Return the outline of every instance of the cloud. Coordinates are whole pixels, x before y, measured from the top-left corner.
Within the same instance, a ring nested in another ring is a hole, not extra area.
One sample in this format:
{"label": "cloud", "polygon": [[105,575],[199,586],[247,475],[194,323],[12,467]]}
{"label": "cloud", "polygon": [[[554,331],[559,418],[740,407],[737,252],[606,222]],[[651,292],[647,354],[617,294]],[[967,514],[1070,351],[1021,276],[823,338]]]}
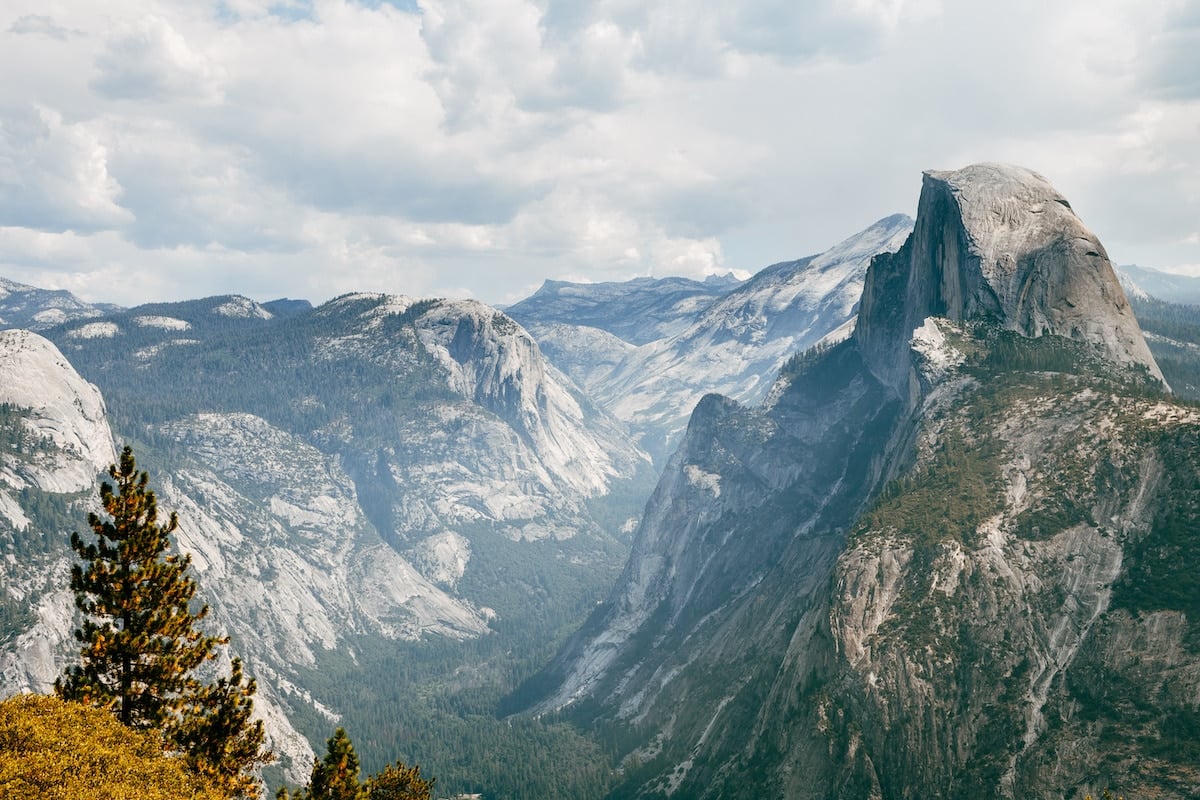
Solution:
{"label": "cloud", "polygon": [[1145,69],[1145,83],[1161,97],[1177,99],[1200,99],[1200,0],[1188,0],[1175,7],[1167,17],[1160,32],[1152,38],[1147,54],[1147,65]]}
{"label": "cloud", "polygon": [[90,230],[123,225],[132,219],[132,214],[120,204],[122,188],[109,171],[109,153],[101,138],[100,125],[86,122],[68,123],[58,111],[43,107],[0,110],[0,223],[53,231],[73,229]]}
{"label": "cloud", "polygon": [[52,17],[36,14],[26,14],[15,19],[8,29],[9,33],[21,35],[39,35],[62,41],[66,41],[72,37],[85,35],[81,31],[56,24]]}
{"label": "cloud", "polygon": [[38,0],[11,0],[0,70],[28,78],[0,83],[0,224],[8,226],[0,267],[66,279],[67,273],[39,255],[53,252],[75,280],[103,292],[135,290],[108,280],[122,263],[146,291],[211,293],[235,291],[326,297],[356,288],[419,293],[467,289],[486,300],[512,299],[514,289],[566,274],[607,280],[680,271],[697,277],[732,267],[751,268],[816,252],[888,213],[914,210],[922,170],[987,159],[1022,162],[1054,179],[1117,258],[1149,264],[1196,263],[1195,219],[1200,218],[1200,105],[1193,90],[1197,0],[1131,4],[1123,0],[954,4],[925,0],[823,0],[802,4],[770,0],[420,0],[313,0],[111,1],[59,0],[51,20]]}
{"label": "cloud", "polygon": [[98,74],[90,85],[102,95],[114,99],[161,100],[184,98],[216,101],[220,95],[218,72],[203,55],[195,51],[184,36],[163,16],[150,15],[119,25],[109,38],[106,48],[96,60]]}

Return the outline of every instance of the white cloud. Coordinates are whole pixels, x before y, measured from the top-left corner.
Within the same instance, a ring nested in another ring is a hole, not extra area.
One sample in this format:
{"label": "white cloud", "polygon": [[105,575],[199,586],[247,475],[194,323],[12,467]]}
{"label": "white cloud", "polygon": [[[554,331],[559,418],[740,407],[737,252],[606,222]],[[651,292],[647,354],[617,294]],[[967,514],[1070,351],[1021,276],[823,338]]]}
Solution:
{"label": "white cloud", "polygon": [[109,154],[98,129],[100,125],[90,122],[67,123],[57,110],[36,106],[0,112],[0,218],[8,224],[18,224],[37,229],[60,230],[75,228],[87,230],[120,225],[132,220],[132,214],[120,205],[121,186],[109,172]]}
{"label": "white cloud", "polygon": [[1200,215],[1200,102],[1192,89],[1198,2],[1109,0],[967,4],[919,0],[830,0],[801,4],[779,0],[422,0],[419,7],[338,0],[284,3],[264,0],[113,0],[108,2],[11,0],[0,14],[0,71],[29,77],[0,86],[0,275],[73,282],[91,298],[120,301],[241,291],[263,299],[284,294],[318,300],[357,288],[422,294],[466,291],[495,302],[548,277],[626,278],[639,274],[706,275],[815,253],[890,212],[914,210],[922,169],[955,167],[982,159],[1024,162],[1056,182],[1118,260],[1150,264],[1196,264],[1195,221]]}
{"label": "white cloud", "polygon": [[90,85],[103,96],[116,99],[161,100],[185,98],[214,102],[220,98],[219,71],[201,54],[195,51],[183,35],[164,16],[148,15],[118,25],[109,38],[105,49],[96,62],[98,73]]}

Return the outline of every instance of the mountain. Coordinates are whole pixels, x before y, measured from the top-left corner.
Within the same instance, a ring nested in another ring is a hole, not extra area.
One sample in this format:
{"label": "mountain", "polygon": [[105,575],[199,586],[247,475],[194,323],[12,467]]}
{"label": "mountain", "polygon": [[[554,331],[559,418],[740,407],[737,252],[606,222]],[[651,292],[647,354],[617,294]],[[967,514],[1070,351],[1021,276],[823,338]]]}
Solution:
{"label": "mountain", "polygon": [[557,323],[602,330],[636,346],[679,333],[692,321],[696,313],[741,283],[731,275],[711,276],[702,282],[680,277],[654,278],[644,277],[622,282],[608,282],[583,284],[564,281],[546,280],[535,294],[505,309],[508,315],[527,327]]}
{"label": "mountain", "polygon": [[[134,444],[141,466],[151,472],[163,507],[179,512],[178,546],[191,554],[209,616],[257,678],[272,745],[292,783],[305,779],[313,749],[344,716],[370,732],[359,752],[381,762],[395,757],[412,726],[420,726],[445,759],[449,748],[437,739],[465,724],[441,705],[462,691],[466,710],[524,670],[596,601],[613,578],[629,546],[624,527],[648,489],[649,459],[630,442],[622,426],[591,406],[571,381],[545,362],[531,337],[505,314],[478,303],[356,293],[312,309],[268,307],[238,296],[142,306],[46,331],[61,350],[31,333],[20,332],[56,370],[84,374],[45,413],[48,430],[69,430],[81,407],[96,418],[94,454],[72,440],[30,460],[15,450],[12,488],[1,506],[11,523],[2,542],[37,535],[54,570],[31,571],[9,590],[12,639],[0,646],[5,662],[4,692],[30,687],[45,690],[70,654],[71,602],[63,573],[69,557],[65,532],[79,527],[102,465],[112,460],[113,434]],[[49,369],[14,358],[0,361],[0,383],[8,392],[4,430],[20,441],[48,391],[29,382]],[[75,452],[89,455],[62,485],[31,484],[37,458],[53,464],[58,475]],[[60,494],[52,514],[28,524],[43,490]],[[30,603],[55,609],[52,626],[12,611]],[[443,683],[467,662],[474,666],[449,689]],[[567,736],[545,753],[566,759]],[[501,722],[480,724],[497,737]]]}
{"label": "mountain", "polygon": [[705,394],[716,392],[740,402],[756,404],[763,399],[783,364],[792,356],[828,337],[847,336],[856,312],[868,263],[875,254],[897,250],[911,230],[913,220],[899,213],[882,220],[818,255],[767,267],[702,311],[686,329],[675,335],[643,346],[627,355],[607,377],[593,386],[598,401],[630,426],[644,448],[663,462],[680,439],[693,408]]}
{"label": "mountain", "polygon": [[1195,696],[1200,687],[1200,600],[1185,572],[1200,552],[1200,413],[1171,400],[1101,245],[1044,177],[1023,168],[982,163],[958,171],[925,173],[915,228],[900,249],[871,260],[854,335],[792,359],[757,408],[712,394],[701,401],[645,512],[627,566],[609,596],[541,674],[521,688],[512,704],[567,715],[615,744],[624,771],[613,797],[787,797],[791,798],[1082,797],[1110,787],[1128,796],[1189,796],[1197,782]]}
{"label": "mountain", "polygon": [[600,405],[628,425],[640,444],[661,465],[679,441],[692,410],[704,395],[714,391],[748,404],[760,402],[787,358],[826,338],[849,336],[868,263],[876,253],[898,249],[913,225],[911,218],[893,214],[821,254],[768,267],[742,283],[703,284],[710,294],[690,294],[678,301],[679,283],[641,279],[624,284],[574,285],[549,283],[535,295],[510,309],[526,324],[551,359],[580,383]]}
{"label": "mountain", "polygon": [[84,302],[66,290],[46,290],[0,278],[0,328],[42,330],[70,321],[99,317],[111,312],[119,310],[118,306],[107,304],[91,304]]}
{"label": "mountain", "polygon": [[[221,631],[237,633],[239,640],[274,649],[290,663],[315,662],[314,648],[334,646],[338,631],[370,630],[397,636],[396,621],[401,619],[411,637],[419,630],[457,636],[480,635],[487,627],[477,610],[445,595],[389,549],[346,500],[354,485],[311,450],[251,418],[243,418],[236,441],[243,464],[284,463],[292,472],[293,506],[274,496],[270,511],[308,537],[283,537],[284,527],[245,495],[268,481],[286,485],[286,475],[256,473],[257,483],[229,486],[210,473],[182,469],[163,483],[162,498],[181,515],[178,544],[192,556]],[[67,579],[72,559],[61,531],[79,528],[88,511],[98,510],[94,499],[98,476],[115,460],[113,438],[99,391],[80,377],[52,343],[27,331],[0,331],[0,400],[7,443],[2,462],[0,505],[10,558],[4,564],[4,606],[9,623],[2,657],[5,691],[46,691],[61,670],[65,653],[73,649],[74,606]],[[271,727],[272,747],[298,764],[307,764],[313,752],[281,711],[286,684],[263,680],[258,705]],[[256,652],[250,661],[260,676],[275,674]],[[370,605],[352,599],[365,585],[373,589]],[[333,527],[344,537],[333,543],[320,534]],[[210,452],[195,440],[201,458]],[[207,419],[214,429],[223,420]]]}
{"label": "mountain", "polygon": [[1142,293],[1174,304],[1200,304],[1200,278],[1175,274],[1136,265],[1122,265],[1116,270],[1123,283],[1128,282],[1126,290],[1130,297],[1135,297]]}
{"label": "mountain", "polygon": [[1131,295],[1131,305],[1145,334],[1148,346],[1171,388],[1179,397],[1193,401],[1200,400],[1200,306],[1169,303],[1147,295],[1140,297]]}
{"label": "mountain", "polygon": [[59,672],[54,651],[70,637],[73,604],[67,586],[69,563],[67,544],[48,533],[74,514],[85,513],[84,494],[94,486],[98,473],[116,458],[101,396],[95,387],[80,378],[54,346],[33,332],[0,330],[0,540],[0,667],[5,694],[50,686]]}
{"label": "mountain", "polygon": [[[1166,380],[1179,397],[1191,400],[1200,400],[1200,306],[1185,304],[1194,301],[1192,294],[1184,290],[1192,279],[1137,267],[1122,267],[1117,269],[1117,275],[1146,337],[1147,343]],[[1141,276],[1146,276],[1146,283],[1170,297],[1183,297],[1183,302],[1169,302],[1151,294],[1134,281],[1134,272]],[[1170,279],[1166,286],[1158,282],[1158,278]],[[1200,299],[1200,291],[1193,296]]]}

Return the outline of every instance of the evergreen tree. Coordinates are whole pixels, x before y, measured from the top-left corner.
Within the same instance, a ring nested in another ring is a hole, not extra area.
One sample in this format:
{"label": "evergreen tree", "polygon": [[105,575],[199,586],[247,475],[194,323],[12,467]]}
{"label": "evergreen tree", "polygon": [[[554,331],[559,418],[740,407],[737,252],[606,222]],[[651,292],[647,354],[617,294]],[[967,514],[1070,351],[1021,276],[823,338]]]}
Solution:
{"label": "evergreen tree", "polygon": [[338,728],[327,742],[327,753],[324,759],[315,759],[308,787],[291,794],[283,787],[277,793],[276,800],[430,800],[435,779],[421,779],[419,766],[408,767],[398,761],[368,779],[365,784],[359,782],[360,767],[358,757],[344,728]]}
{"label": "evergreen tree", "polygon": [[191,673],[202,663],[215,657],[215,648],[229,640],[205,635],[195,625],[207,615],[207,605],[193,612],[190,605],[198,586],[188,574],[190,556],[168,555],[171,534],[179,525],[173,512],[165,524],[159,524],[156,496],[148,487],[148,474],[137,470],[131,447],[126,446],[109,473],[116,486],[103,481],[99,493],[107,519],[92,512],[87,520],[97,540],[88,543],[76,532],[70,542],[82,562],[73,566],[70,584],[84,619],[75,636],[81,643],[81,661],[55,683],[57,695],[112,711],[123,724],[134,729],[158,731],[166,747],[184,752],[194,768],[213,778],[232,794],[257,795],[257,781],[247,773],[271,757],[260,751],[263,735],[261,723],[250,721],[255,683],[244,683],[240,661],[234,660],[232,677],[207,687]]}
{"label": "evergreen tree", "polygon": [[305,800],[360,800],[366,795],[359,781],[360,767],[357,755],[345,730],[339,727],[327,743],[327,753],[323,761],[315,761],[307,794]]}
{"label": "evergreen tree", "polygon": [[187,756],[187,760],[194,770],[203,775],[235,797],[258,797],[260,783],[251,773],[255,768],[273,760],[273,754],[263,750],[264,730],[262,721],[251,720],[256,681],[244,678],[241,659],[233,657],[230,678],[220,678],[216,684],[202,689],[193,699],[174,735],[174,741]]}
{"label": "evergreen tree", "polygon": [[136,729],[165,729],[200,687],[190,673],[205,660],[213,657],[215,647],[226,640],[203,635],[195,626],[208,612],[207,605],[193,613],[189,607],[198,585],[187,574],[190,556],[166,555],[178,518],[172,512],[166,524],[159,525],[155,493],[147,488],[148,474],[137,470],[132,450],[127,445],[108,473],[117,484],[101,483],[100,496],[108,520],[92,512],[87,518],[97,541],[88,544],[78,533],[72,533],[71,544],[83,563],[73,566],[70,585],[85,619],[74,635],[82,644],[80,665],[69,668],[65,677],[56,682],[56,691],[62,697],[112,709],[122,723]]}
{"label": "evergreen tree", "polygon": [[400,762],[388,765],[381,771],[372,776],[367,783],[367,795],[370,800],[430,800],[435,779],[426,780],[421,777],[419,766],[407,766]]}

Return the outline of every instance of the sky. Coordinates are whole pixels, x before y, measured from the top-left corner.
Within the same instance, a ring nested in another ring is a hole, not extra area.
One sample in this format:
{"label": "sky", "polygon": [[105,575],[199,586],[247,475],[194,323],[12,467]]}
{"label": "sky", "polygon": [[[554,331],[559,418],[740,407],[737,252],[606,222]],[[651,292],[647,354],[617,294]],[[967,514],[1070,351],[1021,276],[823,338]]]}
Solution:
{"label": "sky", "polygon": [[915,213],[923,169],[953,169],[977,161],[1007,161],[1033,168],[1055,184],[1117,262],[1200,275],[1200,0],[1010,0],[1004,3],[936,0],[223,0],[0,0],[0,276],[39,287],[69,289],[86,300],[126,305],[239,292],[260,301],[289,296],[319,302],[349,291],[474,298],[505,305],[532,293],[544,280],[613,281],[640,276],[750,274],[770,264],[819,252],[892,212]]}

